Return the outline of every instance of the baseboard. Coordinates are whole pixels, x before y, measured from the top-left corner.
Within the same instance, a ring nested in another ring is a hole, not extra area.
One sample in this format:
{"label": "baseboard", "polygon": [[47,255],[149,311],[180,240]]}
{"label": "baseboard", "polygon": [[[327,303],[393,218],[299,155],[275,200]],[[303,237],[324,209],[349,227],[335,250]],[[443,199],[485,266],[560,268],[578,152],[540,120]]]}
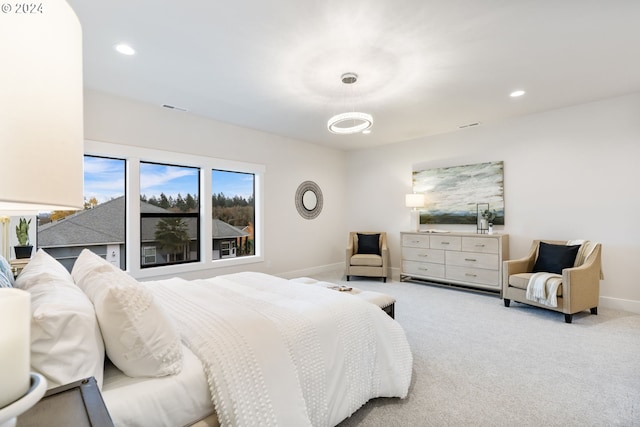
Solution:
{"label": "baseboard", "polygon": [[275,274],[278,276],[286,279],[290,279],[300,277],[313,276],[329,274],[334,274],[337,276],[335,277],[344,275],[345,266],[344,261],[340,263],[330,264],[326,265],[297,270]]}
{"label": "baseboard", "polygon": [[622,299],[610,297],[605,297],[601,296],[599,300],[600,300],[600,307],[631,312],[633,313],[640,314],[640,301]]}
{"label": "baseboard", "polygon": [[[329,277],[333,280],[345,280],[345,263],[336,263],[322,266],[318,266],[314,267],[275,274],[274,275],[287,279],[309,276],[322,276]],[[387,281],[400,281],[400,268],[390,268],[391,277]]]}

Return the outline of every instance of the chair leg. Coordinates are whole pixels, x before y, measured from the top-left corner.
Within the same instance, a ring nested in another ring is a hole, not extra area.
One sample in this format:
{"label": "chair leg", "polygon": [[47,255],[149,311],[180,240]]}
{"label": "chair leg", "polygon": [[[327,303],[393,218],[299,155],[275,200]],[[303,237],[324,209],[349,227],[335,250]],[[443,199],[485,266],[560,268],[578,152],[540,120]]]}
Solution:
{"label": "chair leg", "polygon": [[506,307],[510,307],[510,303],[511,301],[510,299],[506,299],[506,298],[502,301],[504,301],[504,306]]}
{"label": "chair leg", "polygon": [[572,314],[565,314],[565,323],[569,323],[568,324],[572,323]]}
{"label": "chair leg", "polygon": [[346,277],[347,282],[348,281],[350,281],[350,277],[348,274]]}
{"label": "chair leg", "polygon": [[386,277],[384,277],[382,278],[384,283],[386,283]]}
{"label": "chair leg", "polygon": [[591,314],[595,315],[599,314],[597,312],[597,307],[594,307],[590,309]]}

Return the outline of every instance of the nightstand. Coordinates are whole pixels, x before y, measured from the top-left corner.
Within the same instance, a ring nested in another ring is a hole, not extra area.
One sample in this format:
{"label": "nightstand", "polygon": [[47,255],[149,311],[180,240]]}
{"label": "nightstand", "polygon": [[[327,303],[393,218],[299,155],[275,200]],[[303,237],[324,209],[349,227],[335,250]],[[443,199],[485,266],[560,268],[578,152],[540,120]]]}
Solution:
{"label": "nightstand", "polygon": [[30,258],[26,258],[24,259],[14,259],[10,261],[10,265],[15,278],[16,278],[19,274],[24,268],[27,265],[30,260]]}
{"label": "nightstand", "polygon": [[42,399],[34,406],[26,412],[18,417],[16,427],[38,427],[42,426],[61,427],[114,427],[113,423],[105,405],[94,377],[90,377],[73,383],[48,390]]}

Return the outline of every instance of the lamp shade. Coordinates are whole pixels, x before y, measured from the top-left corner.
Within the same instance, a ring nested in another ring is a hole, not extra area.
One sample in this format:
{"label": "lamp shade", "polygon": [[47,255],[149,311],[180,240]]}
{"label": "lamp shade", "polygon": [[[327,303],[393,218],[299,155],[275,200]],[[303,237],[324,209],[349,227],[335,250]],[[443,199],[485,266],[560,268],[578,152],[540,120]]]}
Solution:
{"label": "lamp shade", "polygon": [[82,41],[81,27],[76,15],[65,0],[48,0],[32,13],[20,13],[14,9],[22,4],[7,3],[0,14],[0,55],[2,62],[0,69],[0,142],[2,157],[0,168],[0,212],[5,213],[62,209],[81,209],[83,205],[83,108]]}
{"label": "lamp shade", "polygon": [[406,194],[405,199],[405,203],[407,208],[408,207],[413,208],[424,207],[425,203],[425,198],[424,194],[420,194],[415,193],[411,194]]}

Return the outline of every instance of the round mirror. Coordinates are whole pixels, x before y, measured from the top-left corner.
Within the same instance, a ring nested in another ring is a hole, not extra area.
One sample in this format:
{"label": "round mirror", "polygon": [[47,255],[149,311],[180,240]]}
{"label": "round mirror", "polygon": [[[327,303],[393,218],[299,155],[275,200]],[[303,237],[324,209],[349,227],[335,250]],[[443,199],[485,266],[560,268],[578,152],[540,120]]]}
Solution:
{"label": "round mirror", "polygon": [[305,181],[297,188],[295,199],[296,208],[301,216],[306,219],[312,219],[318,216],[322,209],[323,200],[322,193],[318,185],[312,181]]}
{"label": "round mirror", "polygon": [[302,201],[302,203],[305,209],[309,211],[314,210],[317,205],[317,199],[316,195],[313,191],[309,190],[303,194]]}

